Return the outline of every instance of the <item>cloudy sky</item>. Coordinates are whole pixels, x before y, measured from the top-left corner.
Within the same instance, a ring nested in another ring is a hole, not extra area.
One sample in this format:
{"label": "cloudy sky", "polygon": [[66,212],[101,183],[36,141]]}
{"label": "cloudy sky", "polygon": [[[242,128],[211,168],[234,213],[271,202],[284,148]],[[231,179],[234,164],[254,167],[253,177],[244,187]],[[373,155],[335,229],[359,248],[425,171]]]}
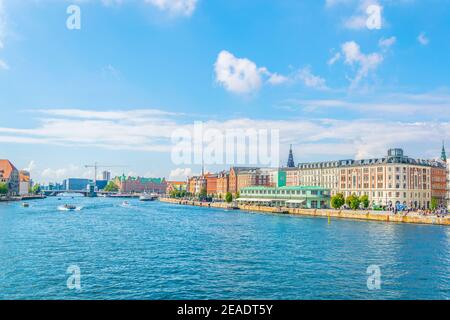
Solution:
{"label": "cloudy sky", "polygon": [[[0,158],[9,158],[19,168],[30,168],[34,179],[41,182],[58,181],[69,176],[91,177],[92,173],[83,164],[97,163],[125,166],[111,170],[116,174],[163,176],[177,179],[201,171],[199,166],[172,162],[173,132],[180,128],[191,129],[194,122],[202,121],[206,127],[220,130],[245,128],[280,130],[280,161],[285,162],[289,145],[293,143],[296,162],[384,156],[388,147],[403,147],[408,155],[420,158],[434,158],[439,155],[442,140],[450,140],[450,0],[255,0],[36,0],[32,1],[0,0],[0,147]],[[75,3],[80,9],[81,29],[68,29],[67,22],[73,12],[67,8]],[[210,170],[226,168],[227,164],[209,166]]]}

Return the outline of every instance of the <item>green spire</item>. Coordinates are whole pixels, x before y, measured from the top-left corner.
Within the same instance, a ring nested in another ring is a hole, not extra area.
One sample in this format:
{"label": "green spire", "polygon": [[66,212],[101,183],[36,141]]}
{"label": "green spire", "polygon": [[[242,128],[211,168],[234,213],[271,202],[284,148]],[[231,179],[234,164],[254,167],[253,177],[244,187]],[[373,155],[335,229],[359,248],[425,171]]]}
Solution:
{"label": "green spire", "polygon": [[447,161],[447,158],[445,148],[444,143],[443,141],[441,155],[441,160],[445,162]]}

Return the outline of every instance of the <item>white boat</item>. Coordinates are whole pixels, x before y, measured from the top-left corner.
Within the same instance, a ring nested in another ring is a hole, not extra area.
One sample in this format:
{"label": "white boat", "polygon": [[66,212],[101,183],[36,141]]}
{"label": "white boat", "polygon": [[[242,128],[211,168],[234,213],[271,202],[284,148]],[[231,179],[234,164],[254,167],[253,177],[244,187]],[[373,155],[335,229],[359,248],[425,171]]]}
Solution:
{"label": "white boat", "polygon": [[65,204],[63,207],[65,207],[63,208],[69,211],[73,211],[77,210],[77,207],[74,205]]}
{"label": "white boat", "polygon": [[158,197],[157,195],[152,193],[152,194],[145,193],[143,194],[139,197],[140,202],[141,201],[155,201]]}

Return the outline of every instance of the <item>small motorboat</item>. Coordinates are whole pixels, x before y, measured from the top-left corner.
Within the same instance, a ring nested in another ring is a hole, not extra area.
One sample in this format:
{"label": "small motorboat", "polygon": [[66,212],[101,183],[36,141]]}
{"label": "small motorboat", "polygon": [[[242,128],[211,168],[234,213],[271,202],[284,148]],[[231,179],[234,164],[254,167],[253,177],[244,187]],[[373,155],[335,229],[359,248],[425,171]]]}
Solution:
{"label": "small motorboat", "polygon": [[27,203],[22,203],[22,205],[24,208],[28,208],[30,205]]}
{"label": "small motorboat", "polygon": [[159,197],[155,194],[149,194],[145,193],[139,197],[139,200],[142,201],[154,201]]}
{"label": "small motorboat", "polygon": [[129,206],[130,205],[128,201],[123,201],[122,204],[122,206]]}
{"label": "small motorboat", "polygon": [[73,211],[77,209],[77,207],[73,205],[65,204],[64,207],[64,209],[71,211]]}

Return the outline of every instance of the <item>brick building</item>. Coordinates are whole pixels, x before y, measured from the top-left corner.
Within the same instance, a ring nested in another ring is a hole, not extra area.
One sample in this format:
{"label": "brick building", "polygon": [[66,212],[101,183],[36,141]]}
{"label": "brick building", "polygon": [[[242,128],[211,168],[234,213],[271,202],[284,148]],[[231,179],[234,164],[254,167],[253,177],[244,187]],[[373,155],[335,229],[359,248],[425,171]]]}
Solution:
{"label": "brick building", "polygon": [[0,183],[4,183],[7,185],[8,189],[8,194],[11,195],[18,195],[19,193],[19,182],[20,184],[19,176],[19,172],[13,164],[8,160],[0,160]]}
{"label": "brick building", "polygon": [[165,194],[167,187],[167,183],[164,178],[152,178],[136,177],[132,177],[123,175],[114,179],[115,184],[119,187],[119,193],[141,193],[145,192],[152,193]]}

